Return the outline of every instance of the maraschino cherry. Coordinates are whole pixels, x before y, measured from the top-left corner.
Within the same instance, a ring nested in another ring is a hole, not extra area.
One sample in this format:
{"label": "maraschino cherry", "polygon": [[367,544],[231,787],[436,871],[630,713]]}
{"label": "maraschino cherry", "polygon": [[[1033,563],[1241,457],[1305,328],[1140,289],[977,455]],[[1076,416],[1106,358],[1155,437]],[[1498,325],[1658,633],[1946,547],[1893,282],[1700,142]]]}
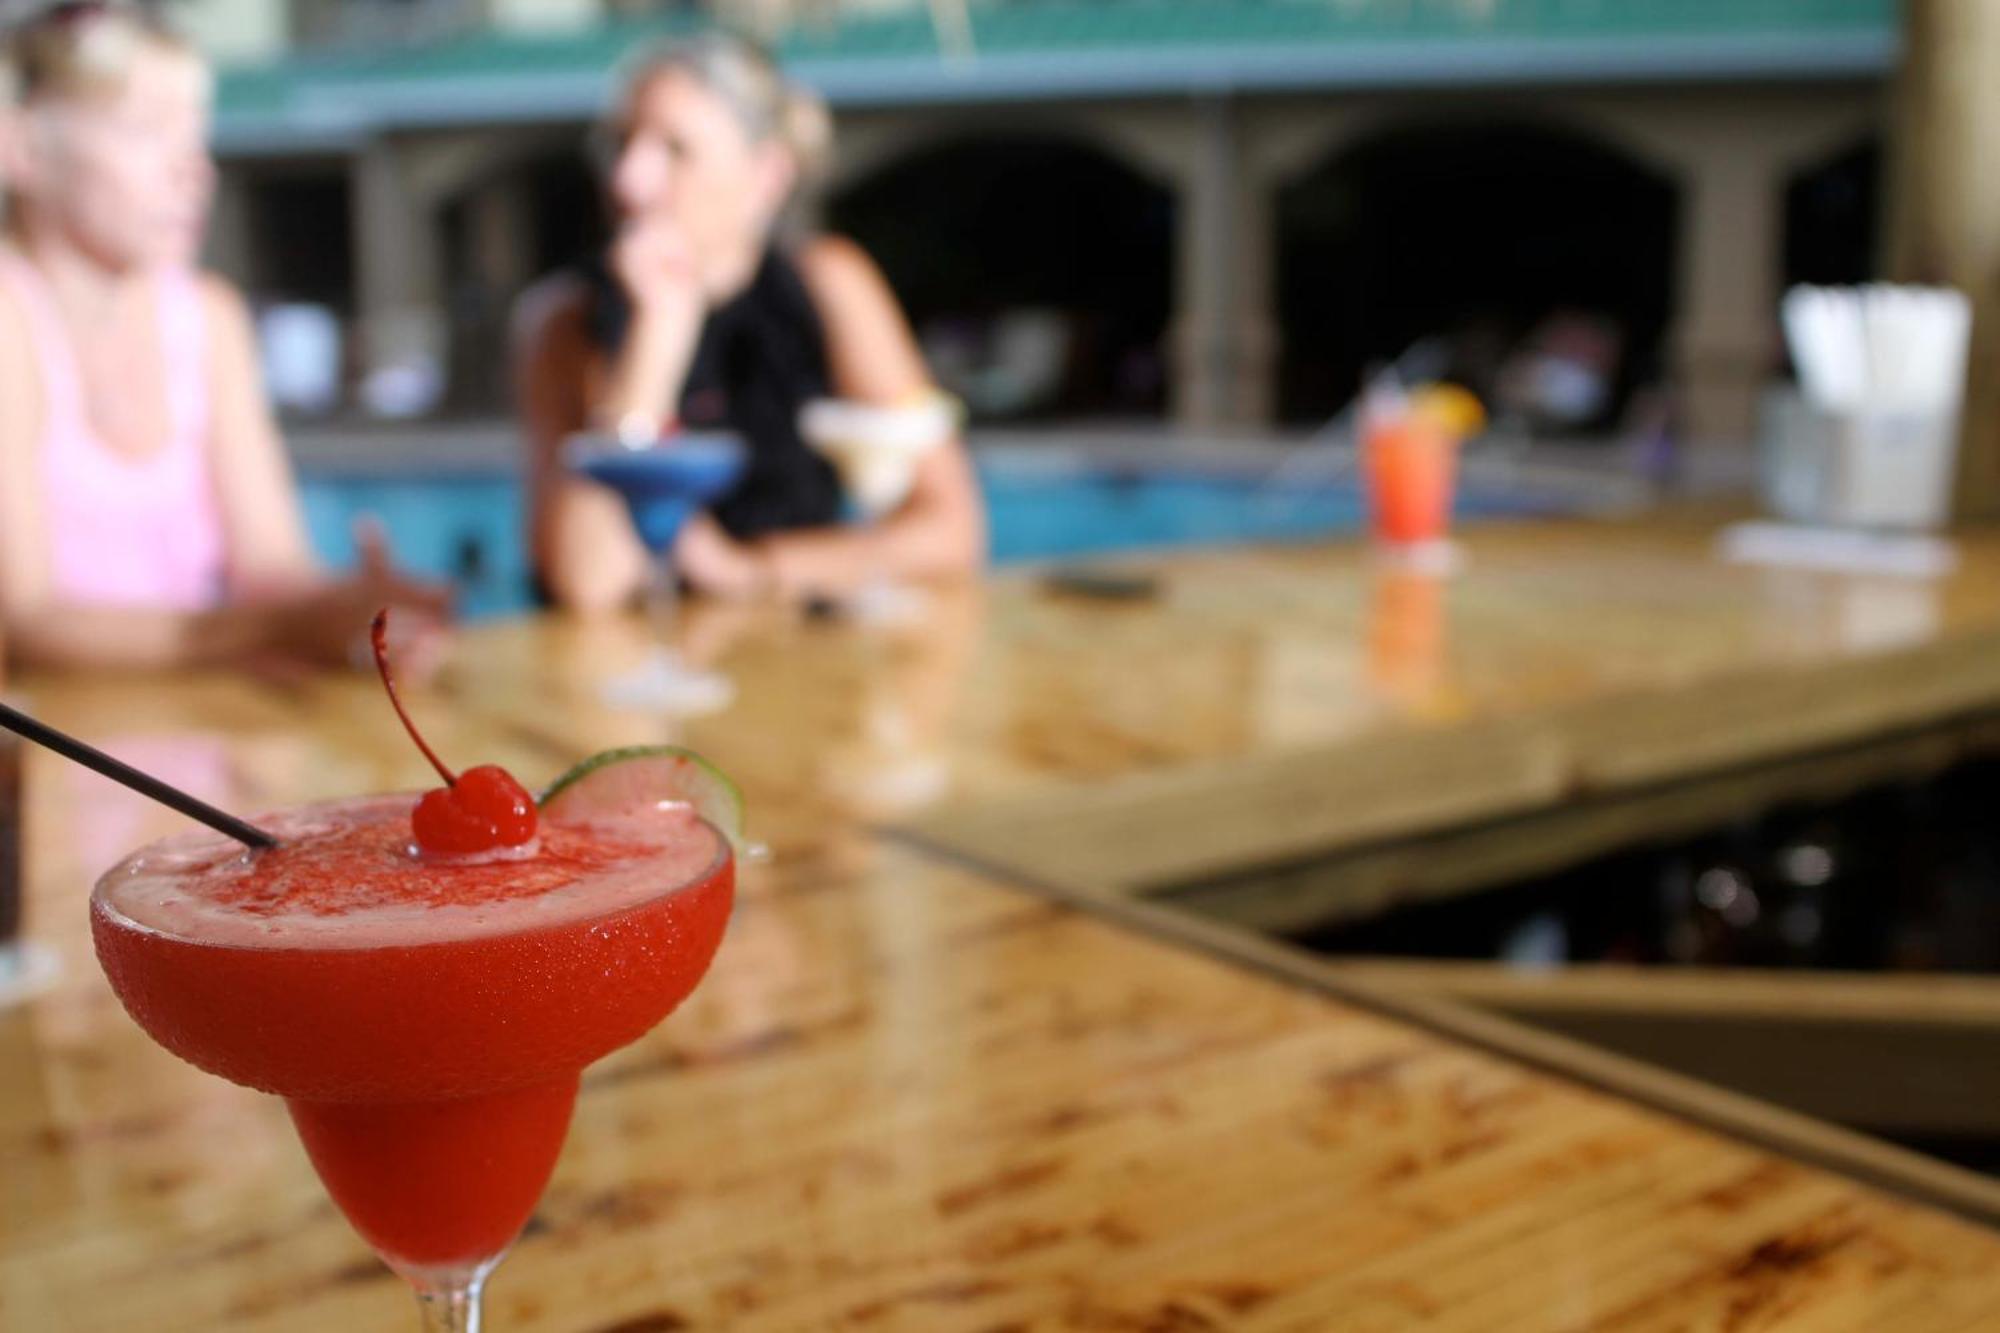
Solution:
{"label": "maraschino cherry", "polygon": [[418,846],[427,853],[460,856],[525,845],[537,832],[537,810],[532,796],[505,769],[497,765],[480,765],[455,776],[442,762],[420,734],[399,698],[389,665],[386,638],[388,610],[379,611],[371,624],[371,641],[378,672],[393,708],[414,742],[447,784],[424,794],[413,811],[412,824]]}

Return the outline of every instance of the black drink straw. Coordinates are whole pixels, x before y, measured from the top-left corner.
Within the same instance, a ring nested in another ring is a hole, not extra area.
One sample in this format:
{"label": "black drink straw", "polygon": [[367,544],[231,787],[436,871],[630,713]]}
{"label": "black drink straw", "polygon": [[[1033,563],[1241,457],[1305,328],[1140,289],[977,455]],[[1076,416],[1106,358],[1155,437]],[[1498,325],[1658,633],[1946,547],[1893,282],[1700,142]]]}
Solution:
{"label": "black drink straw", "polygon": [[206,825],[254,849],[266,849],[278,846],[278,840],[266,831],[218,809],[79,740],[74,739],[6,705],[0,703],[0,725],[63,756]]}

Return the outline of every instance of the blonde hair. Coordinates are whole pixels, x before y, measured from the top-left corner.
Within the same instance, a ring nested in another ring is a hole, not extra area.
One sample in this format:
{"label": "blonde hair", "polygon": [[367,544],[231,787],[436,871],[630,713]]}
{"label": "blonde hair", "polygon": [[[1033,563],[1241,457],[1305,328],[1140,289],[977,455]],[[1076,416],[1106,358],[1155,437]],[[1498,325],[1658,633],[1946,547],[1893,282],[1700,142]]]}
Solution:
{"label": "blonde hair", "polygon": [[714,31],[652,47],[631,61],[624,70],[616,106],[625,109],[652,80],[669,73],[685,73],[717,95],[730,108],[753,140],[777,140],[792,157],[797,175],[795,194],[807,191],[824,179],[831,163],[833,133],[831,117],[820,95],[787,79],[764,46],[728,32]]}
{"label": "blonde hair", "polygon": [[184,65],[191,76],[207,85],[207,66],[193,46],[150,11],[112,0],[56,4],[11,26],[0,38],[0,105],[25,108],[45,99],[99,99],[116,97],[126,89],[142,56],[165,55]]}
{"label": "blonde hair", "polygon": [[[165,57],[184,69],[191,84],[205,97],[209,88],[208,67],[195,48],[151,12],[111,0],[92,0],[88,3],[58,3],[0,29],[0,135],[17,134],[38,104],[67,100],[100,101],[114,99],[126,91],[143,57]],[[5,179],[0,179],[0,232],[10,232],[19,222]]]}

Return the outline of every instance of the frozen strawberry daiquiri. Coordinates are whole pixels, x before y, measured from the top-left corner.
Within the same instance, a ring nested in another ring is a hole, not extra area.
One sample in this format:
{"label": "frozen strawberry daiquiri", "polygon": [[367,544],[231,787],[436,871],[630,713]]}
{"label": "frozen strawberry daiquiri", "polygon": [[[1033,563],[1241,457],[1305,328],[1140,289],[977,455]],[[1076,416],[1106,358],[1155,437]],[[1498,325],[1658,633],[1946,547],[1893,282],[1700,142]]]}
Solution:
{"label": "frozen strawberry daiquiri", "polygon": [[707,966],[730,910],[732,866],[726,841],[686,809],[574,828],[546,820],[530,855],[462,864],[429,863],[409,853],[409,796],[312,805],[265,821],[285,845],[256,854],[208,832],[156,843],[105,875],[92,902],[95,939],[104,969],[132,1016],[163,1046],[207,1071],[286,1098],[316,1167],[361,1234],[399,1268],[446,1267],[489,1259],[511,1241],[539,1196],[564,1135],[581,1068],[653,1027],[690,992]]}
{"label": "frozen strawberry daiquiri", "polygon": [[[106,975],[132,1017],[165,1048],[207,1071],[283,1098],[326,1188],[363,1238],[417,1286],[433,1328],[476,1329],[479,1284],[531,1214],[565,1136],[582,1068],[654,1027],[696,987],[717,948],[731,910],[739,801],[726,779],[688,752],[659,747],[609,753],[576,768],[537,805],[506,791],[498,802],[482,794],[472,769],[428,796],[376,796],[305,806],[263,821],[281,846],[257,852],[206,831],[168,839],[137,852],[101,878],[92,900],[93,937]],[[456,850],[440,854],[433,840],[457,837]]]}

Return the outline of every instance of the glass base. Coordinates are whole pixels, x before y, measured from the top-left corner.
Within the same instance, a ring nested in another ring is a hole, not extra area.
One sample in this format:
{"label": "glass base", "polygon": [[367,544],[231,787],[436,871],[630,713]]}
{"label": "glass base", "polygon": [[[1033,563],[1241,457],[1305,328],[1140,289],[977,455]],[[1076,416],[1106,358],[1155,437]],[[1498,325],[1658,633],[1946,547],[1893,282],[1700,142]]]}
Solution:
{"label": "glass base", "polygon": [[887,580],[875,580],[862,585],[849,598],[846,609],[855,622],[862,625],[893,628],[920,624],[925,620],[929,607],[926,595],[920,588]]}
{"label": "glass base", "polygon": [[47,947],[23,941],[0,946],[0,1009],[26,1003],[49,989],[62,971],[57,955]]}
{"label": "glass base", "polygon": [[1378,539],[1372,549],[1373,556],[1380,563],[1392,569],[1433,576],[1445,576],[1458,573],[1467,561],[1463,548],[1446,537],[1412,542],[1397,542]]}
{"label": "glass base", "polygon": [[838,789],[859,808],[870,813],[891,814],[909,812],[938,802],[949,790],[951,773],[948,762],[940,755],[915,753],[877,757],[864,750],[835,756],[826,771]]}
{"label": "glass base", "polygon": [[728,677],[689,665],[672,651],[662,649],[650,654],[645,663],[633,671],[606,681],[601,688],[601,697],[608,706],[621,710],[696,716],[724,710],[735,700],[735,686]]}

